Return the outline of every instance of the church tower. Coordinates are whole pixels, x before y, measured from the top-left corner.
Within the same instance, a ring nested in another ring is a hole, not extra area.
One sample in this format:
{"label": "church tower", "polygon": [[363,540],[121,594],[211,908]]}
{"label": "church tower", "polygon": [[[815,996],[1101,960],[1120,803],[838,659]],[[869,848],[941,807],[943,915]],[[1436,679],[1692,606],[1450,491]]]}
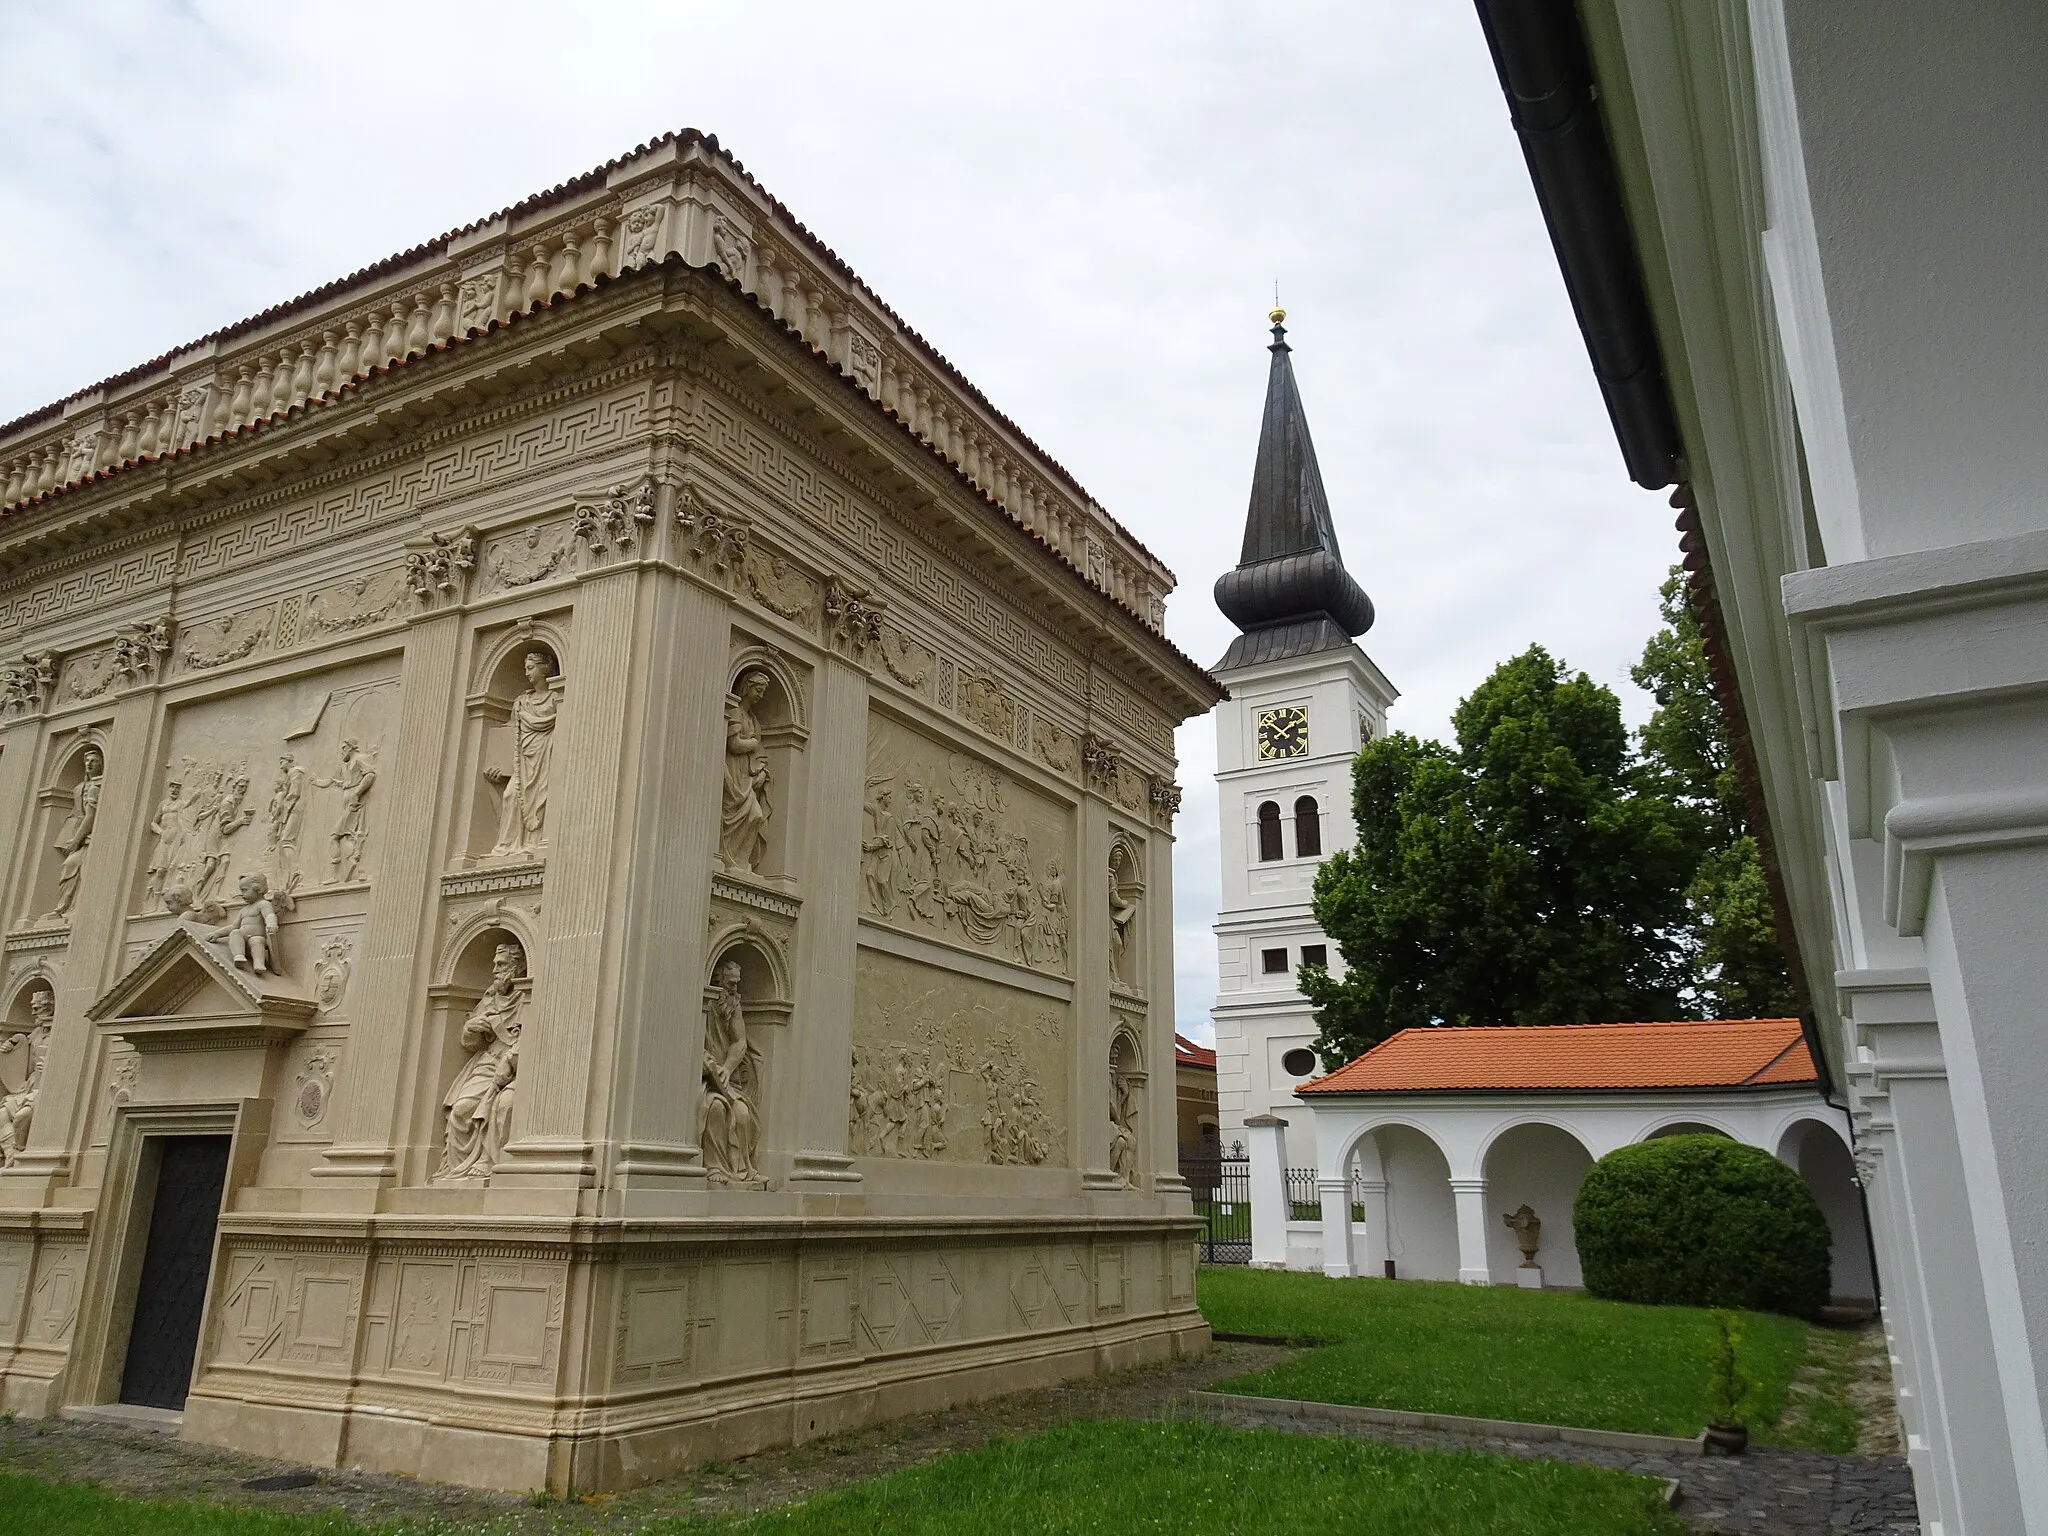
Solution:
{"label": "church tower", "polygon": [[1292,1096],[1297,1086],[1321,1069],[1310,1048],[1317,1026],[1296,982],[1300,965],[1325,963],[1341,975],[1342,959],[1316,925],[1309,904],[1320,859],[1353,843],[1350,764],[1361,747],[1384,730],[1385,713],[1398,694],[1354,640],[1374,622],[1372,602],[1345,569],[1291,364],[1281,309],[1275,309],[1268,385],[1240,563],[1215,584],[1217,606],[1242,631],[1213,670],[1231,694],[1216,710],[1222,888],[1218,925],[1220,993],[1215,1008],[1220,1134],[1225,1150],[1244,1139],[1245,1118],[1274,1112],[1289,1119],[1289,1166],[1313,1165],[1314,1149],[1307,1114]]}

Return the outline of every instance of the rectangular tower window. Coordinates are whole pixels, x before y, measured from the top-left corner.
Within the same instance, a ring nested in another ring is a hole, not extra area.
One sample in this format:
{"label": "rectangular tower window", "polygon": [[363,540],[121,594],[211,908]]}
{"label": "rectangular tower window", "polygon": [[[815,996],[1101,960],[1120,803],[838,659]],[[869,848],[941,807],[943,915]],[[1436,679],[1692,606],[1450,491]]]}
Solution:
{"label": "rectangular tower window", "polygon": [[1264,949],[1261,953],[1263,974],[1285,974],[1288,969],[1288,951],[1285,947]]}
{"label": "rectangular tower window", "polygon": [[1301,952],[1301,965],[1310,966],[1327,968],[1327,946],[1320,944],[1303,946]]}

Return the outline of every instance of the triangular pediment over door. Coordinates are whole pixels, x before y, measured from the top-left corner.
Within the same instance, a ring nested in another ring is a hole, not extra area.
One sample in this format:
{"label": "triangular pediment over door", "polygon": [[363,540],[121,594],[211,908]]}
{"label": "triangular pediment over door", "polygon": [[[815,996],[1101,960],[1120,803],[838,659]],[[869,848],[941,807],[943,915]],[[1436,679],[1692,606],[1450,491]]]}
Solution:
{"label": "triangular pediment over door", "polygon": [[88,1010],[88,1018],[104,1033],[122,1038],[139,1051],[209,1049],[278,1044],[301,1034],[318,1010],[315,1001],[286,977],[256,975],[231,963],[220,948],[186,929],[175,930],[150,949]]}

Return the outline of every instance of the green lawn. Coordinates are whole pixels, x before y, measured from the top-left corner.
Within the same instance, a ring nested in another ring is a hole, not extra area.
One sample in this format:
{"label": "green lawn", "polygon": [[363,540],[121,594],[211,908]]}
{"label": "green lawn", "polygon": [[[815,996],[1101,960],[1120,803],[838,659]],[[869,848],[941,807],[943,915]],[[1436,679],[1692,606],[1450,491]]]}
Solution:
{"label": "green lawn", "polygon": [[[888,1531],[891,1536],[952,1536],[966,1532],[1069,1533],[1173,1532],[1177,1536],[1230,1536],[1243,1532],[1296,1529],[1388,1536],[1683,1536],[1686,1527],[1658,1507],[1655,1481],[1553,1462],[1413,1450],[1345,1439],[1235,1430],[1202,1422],[1079,1422],[937,1460],[917,1468],[825,1494],[806,1503],[715,1524],[673,1519],[651,1528],[675,1533],[716,1531],[725,1536],[834,1536],[847,1531]],[[242,1513],[211,1506],[122,1499],[90,1487],[53,1485],[0,1473],[0,1530],[62,1536],[338,1536],[356,1529],[330,1520]]]}
{"label": "green lawn", "polygon": [[[1603,1302],[1570,1292],[1357,1278],[1207,1266],[1197,1280],[1200,1306],[1216,1330],[1327,1341],[1272,1369],[1217,1385],[1217,1390],[1308,1400],[1681,1436],[1697,1434],[1706,1422],[1705,1390],[1710,1314],[1703,1310]],[[1854,1410],[1810,1414],[1794,1432],[1773,1438],[1813,1329],[1792,1318],[1750,1313],[1744,1364],[1758,1385],[1751,1421],[1753,1439],[1840,1452],[1854,1448]]]}

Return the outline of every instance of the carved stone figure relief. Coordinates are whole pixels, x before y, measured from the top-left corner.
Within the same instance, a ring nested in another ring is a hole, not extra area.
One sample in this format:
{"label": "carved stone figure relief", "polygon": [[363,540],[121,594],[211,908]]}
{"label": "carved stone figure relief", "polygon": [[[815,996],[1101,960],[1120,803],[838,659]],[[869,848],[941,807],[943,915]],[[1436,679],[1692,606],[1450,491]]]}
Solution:
{"label": "carved stone figure relief", "polygon": [[771,677],[761,669],[750,669],[740,676],[724,704],[726,744],[722,797],[720,852],[722,867],[730,871],[757,872],[760,868],[773,809],[770,797],[772,776],[756,709],[770,689]]}
{"label": "carved stone figure relief", "polygon": [[72,793],[72,807],[60,828],[53,846],[60,859],[54,908],[43,919],[50,924],[67,922],[77,899],[79,882],[92,844],[103,785],[104,759],[98,747],[87,747],[82,754],[83,777]]}
{"label": "carved stone figure relief", "polygon": [[732,280],[745,286],[749,275],[750,245],[746,238],[723,217],[716,217],[713,223],[711,239],[714,257],[721,270]]}
{"label": "carved stone figure relief", "polygon": [[293,898],[287,890],[272,894],[267,876],[259,872],[241,875],[238,884],[240,902],[222,931],[233,964],[263,975],[284,970],[282,960],[276,949],[279,930],[278,909],[292,910]]}
{"label": "carved stone figure relief", "polygon": [[339,766],[333,778],[314,778],[314,787],[341,790],[341,808],[329,834],[331,879],[336,883],[347,883],[359,879],[367,831],[366,802],[377,778],[377,770],[356,741],[344,737],[339,746]]}
{"label": "carved stone figure relief", "polygon": [[500,795],[497,838],[488,855],[493,858],[526,857],[544,850],[552,745],[561,694],[554,657],[543,649],[534,649],[526,653],[522,665],[528,687],[512,700],[507,727],[511,736],[508,768],[487,768],[484,775]]}
{"label": "carved stone figure relief", "polygon": [[55,1009],[54,993],[47,984],[37,983],[28,994],[30,1021],[28,1029],[15,1031],[0,1040],[0,1054],[11,1055],[19,1050],[25,1068],[17,1086],[0,1096],[0,1166],[13,1166],[26,1146],[40,1089]]}
{"label": "carved stone figure relief", "polygon": [[1075,734],[1041,716],[1034,719],[1032,729],[1033,750],[1041,762],[1057,773],[1070,776],[1077,772],[1079,763],[1079,740]]}
{"label": "carved stone figure relief", "polygon": [[[411,589],[406,569],[394,569],[367,576],[357,577],[313,592],[306,607],[306,625],[316,636],[342,633],[374,625],[394,615]],[[429,592],[438,590],[438,585],[427,577]]]}
{"label": "carved stone figure relief", "polygon": [[[290,752],[279,757],[277,775],[266,811],[266,847],[273,877],[282,885],[294,881],[298,874],[298,848],[303,821],[307,771]],[[168,790],[175,793],[177,786],[174,780]],[[152,831],[158,830],[158,824],[152,824]]]}
{"label": "carved stone figure relief", "polygon": [[863,835],[863,911],[903,927],[934,931],[1036,968],[1063,974],[1069,959],[1069,900],[1061,853],[1069,837],[1067,816],[1034,794],[1013,784],[1003,773],[961,753],[941,753],[910,731],[876,724],[872,731]]}
{"label": "carved stone figure relief", "polygon": [[659,205],[634,209],[627,213],[622,225],[621,270],[642,265],[654,259],[658,247],[663,208]]}
{"label": "carved stone figure relief", "polygon": [[757,546],[746,549],[742,570],[745,592],[772,612],[814,628],[818,621],[821,588],[815,580],[792,563]]}
{"label": "carved stone figure relief", "polygon": [[104,695],[115,683],[119,675],[115,668],[115,653],[112,645],[99,649],[70,656],[65,659],[57,695],[59,703],[82,702]]}
{"label": "carved stone figure relief", "polygon": [[490,984],[462,1024],[460,1042],[469,1055],[444,1097],[444,1153],[434,1177],[438,1180],[487,1180],[508,1139],[515,1093],[524,1010],[530,991],[523,948],[509,937],[495,947]]}
{"label": "carved stone figure relief", "polygon": [[960,712],[968,721],[1001,741],[1010,742],[1015,736],[1016,706],[993,678],[983,675],[969,675],[959,684]]}
{"label": "carved stone figure relief", "polygon": [[1068,1004],[863,948],[858,954],[849,1126],[850,1144],[856,1155],[1026,1165],[1058,1161],[1064,1154],[1064,1112],[1045,1086],[1064,1081],[1061,1057]]}
{"label": "carved stone figure relief", "polygon": [[748,1037],[741,991],[742,969],[736,958],[721,961],[712,987],[707,989],[699,1124],[702,1153],[709,1181],[715,1185],[761,1185],[757,1161],[760,1133],[760,1053]]}
{"label": "carved stone figure relief", "polygon": [[882,631],[880,653],[888,673],[899,683],[912,690],[922,692],[931,679],[936,653],[892,625]]}
{"label": "carved stone figure relief", "polygon": [[488,593],[530,585],[557,574],[564,568],[570,551],[570,530],[566,522],[546,525],[534,524],[523,530],[492,541],[487,547],[484,562]]}
{"label": "carved stone figure relief", "polygon": [[1128,844],[1119,839],[1113,846],[1108,866],[1109,955],[1112,981],[1128,989],[1141,989],[1143,978],[1139,972],[1135,953],[1136,923],[1144,890],[1136,854]]}
{"label": "carved stone figure relief", "polygon": [[240,660],[252,654],[268,634],[275,611],[274,604],[188,626],[178,637],[182,666],[187,670],[206,670]]}

